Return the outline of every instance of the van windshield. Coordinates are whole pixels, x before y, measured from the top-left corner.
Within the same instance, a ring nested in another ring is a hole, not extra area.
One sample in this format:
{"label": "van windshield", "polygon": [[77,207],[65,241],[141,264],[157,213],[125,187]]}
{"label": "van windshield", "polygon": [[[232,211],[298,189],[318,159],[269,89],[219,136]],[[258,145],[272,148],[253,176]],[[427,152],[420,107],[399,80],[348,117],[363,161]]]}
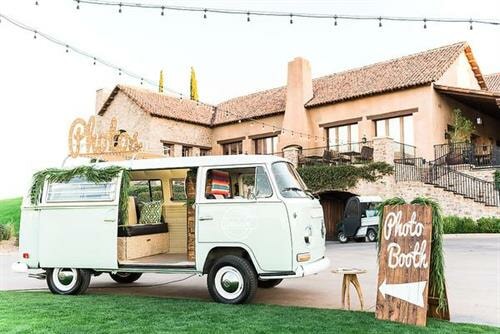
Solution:
{"label": "van windshield", "polygon": [[274,175],[279,191],[283,197],[290,198],[302,198],[309,197],[307,192],[307,188],[304,183],[295,169],[290,163],[284,162],[277,162],[272,165],[272,171]]}

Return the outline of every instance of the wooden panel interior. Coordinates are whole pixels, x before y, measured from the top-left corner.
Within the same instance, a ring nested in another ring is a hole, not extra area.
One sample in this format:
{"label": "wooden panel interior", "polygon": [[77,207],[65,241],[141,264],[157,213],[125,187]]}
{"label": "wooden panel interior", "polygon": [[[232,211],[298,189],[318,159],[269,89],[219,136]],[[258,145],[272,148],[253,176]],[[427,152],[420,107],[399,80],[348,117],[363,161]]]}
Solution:
{"label": "wooden panel interior", "polygon": [[164,216],[168,224],[169,232],[170,249],[169,250],[170,253],[187,253],[187,211],[185,205],[165,205],[164,208]]}
{"label": "wooden panel interior", "polygon": [[156,234],[144,235],[128,237],[118,237],[118,260],[120,261],[139,258],[169,252],[169,233],[158,233]]}

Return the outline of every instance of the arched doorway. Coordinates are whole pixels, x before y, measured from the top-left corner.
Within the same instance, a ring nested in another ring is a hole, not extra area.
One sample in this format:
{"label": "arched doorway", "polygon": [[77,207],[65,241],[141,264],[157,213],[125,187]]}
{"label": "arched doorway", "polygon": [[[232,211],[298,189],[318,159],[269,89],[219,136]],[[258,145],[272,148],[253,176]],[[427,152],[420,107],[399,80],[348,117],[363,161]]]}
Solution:
{"label": "arched doorway", "polygon": [[326,240],[337,240],[337,225],[341,220],[343,216],[345,205],[349,198],[357,195],[352,193],[343,191],[327,191],[319,194],[320,198],[320,202],[323,208],[326,230]]}

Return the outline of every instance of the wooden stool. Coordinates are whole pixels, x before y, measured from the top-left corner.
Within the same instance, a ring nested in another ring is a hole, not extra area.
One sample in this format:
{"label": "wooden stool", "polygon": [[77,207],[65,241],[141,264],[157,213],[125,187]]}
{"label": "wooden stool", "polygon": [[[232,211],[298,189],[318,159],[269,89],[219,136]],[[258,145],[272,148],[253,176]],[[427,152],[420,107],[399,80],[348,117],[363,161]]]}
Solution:
{"label": "wooden stool", "polygon": [[364,300],[360,284],[357,277],[357,274],[362,274],[367,272],[366,270],[353,268],[338,268],[332,271],[332,273],[343,274],[342,291],[341,299],[342,303],[342,306],[345,310],[345,304],[347,300],[347,309],[350,310],[350,283],[354,286],[358,295],[359,301],[360,299],[361,310],[365,309],[364,308]]}

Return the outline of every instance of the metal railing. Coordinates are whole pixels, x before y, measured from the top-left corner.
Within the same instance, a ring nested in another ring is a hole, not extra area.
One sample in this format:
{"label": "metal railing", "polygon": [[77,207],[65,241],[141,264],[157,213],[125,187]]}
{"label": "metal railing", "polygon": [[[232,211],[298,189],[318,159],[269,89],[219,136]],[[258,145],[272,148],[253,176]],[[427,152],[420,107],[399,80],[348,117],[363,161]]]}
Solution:
{"label": "metal railing", "polygon": [[500,147],[494,145],[484,144],[476,144],[468,142],[460,142],[458,143],[451,143],[434,145],[434,156],[435,160],[442,164],[453,166],[464,164],[467,164],[477,166],[496,166],[500,165]]}
{"label": "metal railing", "polygon": [[415,158],[395,159],[395,175],[396,181],[418,181],[436,186],[460,195],[466,198],[472,199],[477,202],[483,203],[489,206],[500,206],[500,190],[496,188],[495,183],[480,179],[476,177],[460,172],[446,164],[441,163],[441,157],[433,161],[427,162],[421,158]]}
{"label": "metal railing", "polygon": [[329,164],[334,165],[357,164],[367,163],[373,161],[373,144],[369,141],[364,142],[355,142],[337,145],[326,146],[312,148],[302,149],[299,154],[299,165]]}
{"label": "metal railing", "polygon": [[396,159],[416,158],[416,148],[415,146],[402,143],[394,141],[393,143],[394,157]]}

